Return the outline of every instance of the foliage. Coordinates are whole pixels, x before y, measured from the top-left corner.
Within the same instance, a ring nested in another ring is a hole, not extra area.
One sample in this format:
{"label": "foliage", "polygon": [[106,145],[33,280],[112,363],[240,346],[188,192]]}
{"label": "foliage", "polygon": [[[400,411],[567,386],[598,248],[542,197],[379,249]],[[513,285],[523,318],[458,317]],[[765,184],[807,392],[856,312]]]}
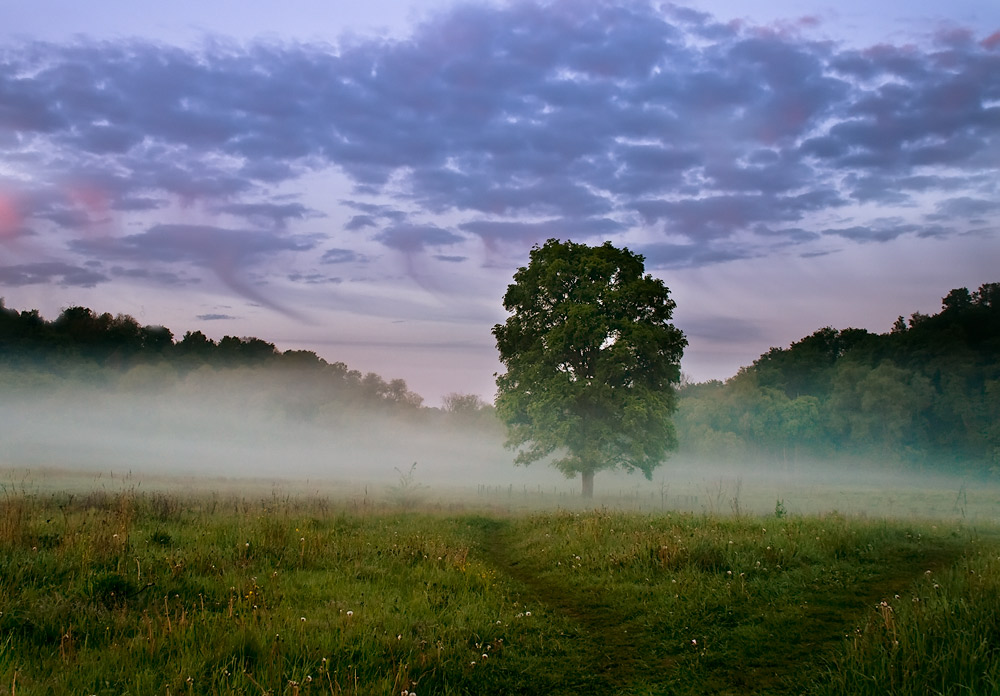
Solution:
{"label": "foliage", "polygon": [[985,284],[973,293],[963,288],[952,290],[942,301],[942,312],[933,316],[913,314],[908,323],[900,317],[887,334],[873,334],[863,330],[823,328],[784,349],[773,348],[728,381],[685,386],[681,391],[677,419],[682,449],[689,453],[725,459],[755,457],[788,461],[842,457],[882,461],[888,465],[957,466],[982,475],[1000,469],[1000,327],[1000,284]]}
{"label": "foliage", "polygon": [[[129,315],[98,314],[85,307],[68,307],[52,322],[44,320],[36,310],[18,312],[5,306],[0,299],[0,376],[4,387],[56,387],[65,382],[138,390],[147,387],[167,388],[191,376],[208,382],[242,374],[259,391],[271,386],[295,387],[281,390],[285,396],[276,397],[289,412],[303,418],[319,412],[324,403],[360,403],[369,407],[414,410],[420,407],[423,398],[409,390],[403,379],[385,380],[376,373],[363,374],[339,362],[329,363],[310,351],[296,350],[280,351],[271,343],[255,337],[224,336],[217,343],[199,331],[188,331],[180,341],[174,342],[172,332],[162,326],[141,326]],[[286,397],[294,392],[294,403]]]}
{"label": "foliage", "polygon": [[607,243],[597,248],[553,239],[532,249],[528,266],[519,269],[505,295],[504,306],[513,315],[493,329],[505,373],[497,377],[497,414],[508,425],[508,446],[520,449],[515,460],[523,465],[555,454],[552,464],[569,476],[582,474],[585,495],[592,493],[593,473],[609,467],[640,471],[648,477],[677,443],[670,417],[676,407],[673,386],[679,381],[679,361],[686,342],[682,332],[669,323],[675,306],[663,282],[644,273],[643,257]]}

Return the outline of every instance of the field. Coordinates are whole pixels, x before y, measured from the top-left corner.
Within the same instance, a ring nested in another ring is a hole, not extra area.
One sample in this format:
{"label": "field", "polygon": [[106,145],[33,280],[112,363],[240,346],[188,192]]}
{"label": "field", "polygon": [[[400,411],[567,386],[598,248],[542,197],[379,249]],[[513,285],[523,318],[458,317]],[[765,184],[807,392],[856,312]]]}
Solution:
{"label": "field", "polygon": [[515,498],[515,490],[487,492],[478,504],[441,502],[403,481],[381,498],[360,493],[342,498],[274,491],[141,491],[122,480],[101,489],[4,486],[0,499],[0,694],[968,694],[1000,694],[1000,535],[993,523],[964,516],[906,521],[836,513],[798,514],[773,501],[770,512],[748,512],[731,496],[726,510],[622,510],[611,508],[516,509],[502,500]]}

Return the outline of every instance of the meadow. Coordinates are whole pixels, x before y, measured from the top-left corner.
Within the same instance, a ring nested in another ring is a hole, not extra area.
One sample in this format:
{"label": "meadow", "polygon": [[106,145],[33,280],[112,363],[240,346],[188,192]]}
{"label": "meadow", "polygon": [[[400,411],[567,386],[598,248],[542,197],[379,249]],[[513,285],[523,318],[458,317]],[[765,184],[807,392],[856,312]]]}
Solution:
{"label": "meadow", "polygon": [[[237,485],[226,489],[144,490],[125,481],[99,488],[3,486],[0,496],[0,694],[623,694],[1000,694],[1000,534],[994,522],[958,514],[939,518],[903,519],[831,512],[799,513],[772,499],[769,512],[742,508],[737,497],[692,510],[671,510],[667,491],[649,496],[662,509],[570,506],[514,505],[515,489],[483,491],[479,502],[450,502],[403,480],[380,498],[361,491],[338,497]],[[542,493],[522,490],[525,501]]]}

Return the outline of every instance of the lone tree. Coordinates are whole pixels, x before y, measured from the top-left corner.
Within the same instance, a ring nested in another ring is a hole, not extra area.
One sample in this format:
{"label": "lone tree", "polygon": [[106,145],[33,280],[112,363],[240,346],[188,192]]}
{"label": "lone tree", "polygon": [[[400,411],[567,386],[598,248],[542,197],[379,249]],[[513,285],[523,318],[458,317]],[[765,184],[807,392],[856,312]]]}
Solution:
{"label": "lone tree", "polygon": [[508,426],[507,448],[518,449],[515,462],[526,465],[555,453],[553,464],[569,478],[581,473],[584,498],[592,498],[594,473],[603,469],[639,470],[648,478],[677,442],[671,416],[676,409],[674,386],[680,379],[679,362],[687,342],[682,332],[669,322],[675,305],[664,282],[644,273],[644,257],[606,243],[597,247],[551,239],[530,251],[530,264],[518,270],[504,297],[504,307],[513,315],[492,329],[506,373],[497,377],[497,413]]}

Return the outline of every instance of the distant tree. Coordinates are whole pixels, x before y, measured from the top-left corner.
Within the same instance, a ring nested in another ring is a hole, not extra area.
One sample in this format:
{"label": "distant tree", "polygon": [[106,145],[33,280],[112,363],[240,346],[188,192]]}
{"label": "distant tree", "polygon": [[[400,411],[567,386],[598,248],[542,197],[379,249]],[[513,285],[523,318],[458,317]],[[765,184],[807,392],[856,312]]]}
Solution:
{"label": "distant tree", "polygon": [[942,299],[942,304],[943,310],[962,311],[967,309],[973,305],[973,301],[972,296],[967,288],[958,288],[950,291],[947,296]]}
{"label": "distant tree", "polygon": [[217,346],[214,341],[205,336],[201,331],[187,331],[181,340],[175,344],[174,352],[178,356],[197,359],[204,361],[214,354]]}
{"label": "distant tree", "polygon": [[246,337],[240,338],[232,336],[224,336],[218,343],[216,354],[225,362],[242,365],[260,364],[274,360],[279,355],[274,344],[255,337]]}
{"label": "distant tree", "polygon": [[516,463],[528,464],[554,454],[553,465],[569,477],[581,474],[584,497],[592,497],[595,472],[613,468],[641,471],[648,479],[677,442],[671,417],[676,408],[674,387],[680,380],[679,362],[687,342],[682,332],[670,323],[675,304],[663,282],[644,273],[644,257],[606,243],[597,247],[552,239],[532,249],[528,266],[518,269],[503,299],[504,307],[513,315],[492,329],[506,372],[497,378],[497,412],[508,428],[507,446],[518,450]]}
{"label": "distant tree", "polygon": [[443,406],[445,411],[456,414],[474,414],[489,406],[482,398],[474,394],[450,393],[443,397]]}
{"label": "distant tree", "polygon": [[302,350],[286,350],[281,355],[281,362],[283,367],[311,370],[318,370],[327,366],[327,362],[312,351]]}
{"label": "distant tree", "polygon": [[161,354],[173,346],[173,335],[171,331],[164,326],[150,326],[142,327],[142,347],[149,353]]}
{"label": "distant tree", "polygon": [[972,298],[976,305],[984,307],[1000,308],[1000,283],[987,283],[980,286],[978,290],[972,294]]}
{"label": "distant tree", "polygon": [[413,407],[418,407],[422,404],[423,398],[417,394],[409,390],[405,380],[397,378],[390,381],[387,386],[386,397],[389,401]]}
{"label": "distant tree", "polygon": [[450,393],[443,397],[443,410],[450,420],[461,427],[494,428],[499,425],[494,406],[475,394]]}

